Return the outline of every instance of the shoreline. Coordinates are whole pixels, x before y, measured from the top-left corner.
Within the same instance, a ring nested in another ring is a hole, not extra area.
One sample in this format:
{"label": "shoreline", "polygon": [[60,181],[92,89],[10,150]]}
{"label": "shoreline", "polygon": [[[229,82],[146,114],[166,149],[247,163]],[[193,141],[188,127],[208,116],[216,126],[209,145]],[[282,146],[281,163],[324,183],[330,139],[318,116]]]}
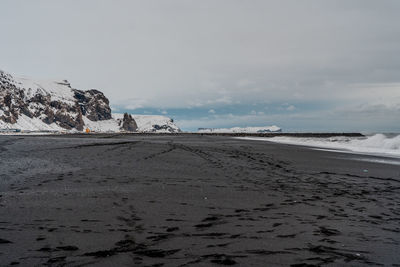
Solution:
{"label": "shoreline", "polygon": [[69,134],[56,139],[51,136],[0,136],[0,242],[0,262],[5,265],[18,263],[23,266],[46,265],[137,266],[211,266],[235,265],[239,266],[342,265],[391,265],[399,262],[400,232],[398,225],[398,208],[396,203],[400,203],[400,167],[376,162],[361,162],[353,159],[353,155],[307,149],[302,147],[266,142],[252,142],[220,136],[198,135],[132,135],[105,136],[87,135],[83,139]]}
{"label": "shoreline", "polygon": [[96,137],[108,137],[131,136],[220,136],[243,137],[273,137],[288,136],[286,137],[323,138],[336,137],[340,136],[345,137],[366,137],[363,134],[354,132],[344,132],[316,133],[287,133],[283,132],[277,133],[194,133],[187,132],[173,133],[153,133],[131,132],[105,133],[101,132],[81,133],[53,133],[43,132],[42,134],[34,133],[26,133],[16,134],[12,133],[8,134],[0,134],[0,136],[60,136],[83,137],[93,136]]}

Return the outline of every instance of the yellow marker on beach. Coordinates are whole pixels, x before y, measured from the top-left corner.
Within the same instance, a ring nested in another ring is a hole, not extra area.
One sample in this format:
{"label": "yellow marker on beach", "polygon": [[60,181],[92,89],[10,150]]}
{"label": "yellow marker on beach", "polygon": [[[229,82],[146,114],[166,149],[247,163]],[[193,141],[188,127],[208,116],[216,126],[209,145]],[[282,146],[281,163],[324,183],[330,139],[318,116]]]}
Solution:
{"label": "yellow marker on beach", "polygon": [[90,133],[90,129],[88,128],[87,127],[85,131],[87,132],[85,133]]}

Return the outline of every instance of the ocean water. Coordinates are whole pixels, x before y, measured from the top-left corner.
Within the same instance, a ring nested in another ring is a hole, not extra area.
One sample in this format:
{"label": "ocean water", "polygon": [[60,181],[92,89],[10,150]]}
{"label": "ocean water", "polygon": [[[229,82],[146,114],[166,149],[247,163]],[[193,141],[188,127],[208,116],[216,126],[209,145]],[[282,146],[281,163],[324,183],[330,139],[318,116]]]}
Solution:
{"label": "ocean water", "polygon": [[377,133],[379,134],[374,134],[363,137],[344,137],[342,136],[326,138],[310,138],[288,137],[284,136],[280,137],[266,138],[246,138],[244,139],[263,140],[272,142],[307,146],[331,150],[337,150],[345,152],[353,152],[362,154],[377,155],[391,157],[400,158],[400,134],[387,134]]}

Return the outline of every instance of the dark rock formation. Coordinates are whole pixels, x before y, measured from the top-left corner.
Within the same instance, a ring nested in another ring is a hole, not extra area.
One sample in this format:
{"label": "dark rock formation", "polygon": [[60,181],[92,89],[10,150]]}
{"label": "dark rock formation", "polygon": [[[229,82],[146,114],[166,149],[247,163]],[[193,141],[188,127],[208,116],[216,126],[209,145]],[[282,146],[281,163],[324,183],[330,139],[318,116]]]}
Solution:
{"label": "dark rock formation", "polygon": [[178,128],[177,130],[174,124],[173,125],[174,121],[173,119],[169,119],[169,122],[165,124],[159,125],[158,124],[152,125],[153,129],[153,132],[166,132],[173,133],[180,132],[182,131]]}
{"label": "dark rock formation", "polygon": [[78,111],[78,115],[76,119],[76,124],[75,128],[79,131],[82,131],[84,127],[84,123],[82,113],[80,109]]}
{"label": "dark rock formation", "polygon": [[88,118],[93,121],[107,120],[112,118],[111,113],[111,109],[109,106],[109,100],[105,97],[103,93],[99,91],[94,89],[86,91],[83,91],[74,89],[74,95],[80,107],[82,114]]}
{"label": "dark rock formation", "polygon": [[135,120],[134,120],[130,114],[126,113],[124,113],[124,117],[123,118],[121,130],[129,131],[132,132],[136,132],[138,128]]}
{"label": "dark rock formation", "polygon": [[157,125],[153,125],[154,131],[164,130],[171,131],[171,127],[167,125],[159,125],[155,124]]}
{"label": "dark rock formation", "polygon": [[42,120],[47,124],[49,124],[53,123],[55,118],[54,113],[51,108],[46,108],[45,112],[43,113],[47,116]]}

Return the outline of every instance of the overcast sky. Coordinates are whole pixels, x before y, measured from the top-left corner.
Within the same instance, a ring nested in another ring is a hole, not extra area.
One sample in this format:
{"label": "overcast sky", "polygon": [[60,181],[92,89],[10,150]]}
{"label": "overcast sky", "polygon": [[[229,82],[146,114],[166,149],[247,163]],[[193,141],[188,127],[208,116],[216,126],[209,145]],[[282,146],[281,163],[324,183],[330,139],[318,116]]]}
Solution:
{"label": "overcast sky", "polygon": [[174,118],[183,129],[192,130],[203,127],[259,126],[275,124],[289,131],[400,131],[400,0],[336,0],[328,1],[314,0],[294,1],[181,0],[138,1],[128,0],[1,0],[0,69],[19,75],[49,79],[68,79],[74,88],[83,89],[98,88],[109,98],[116,113],[125,111],[144,114],[165,114]]}

